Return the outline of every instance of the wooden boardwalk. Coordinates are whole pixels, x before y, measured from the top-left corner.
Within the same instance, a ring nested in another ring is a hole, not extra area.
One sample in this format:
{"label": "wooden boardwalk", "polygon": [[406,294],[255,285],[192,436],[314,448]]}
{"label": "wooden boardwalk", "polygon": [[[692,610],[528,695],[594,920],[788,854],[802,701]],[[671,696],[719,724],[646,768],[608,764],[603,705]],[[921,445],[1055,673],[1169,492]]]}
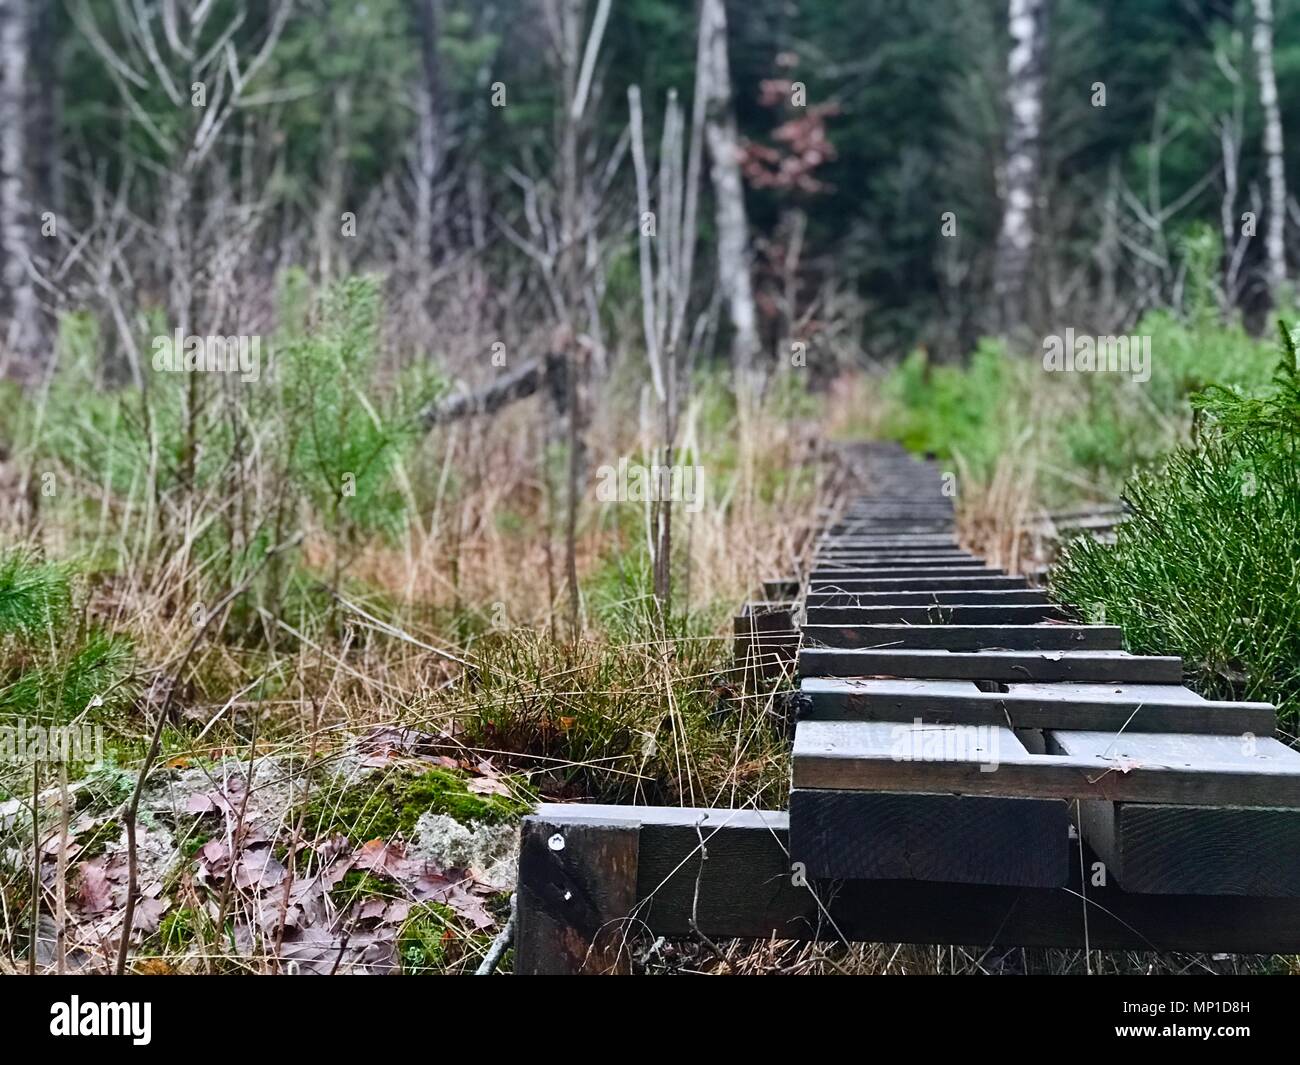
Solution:
{"label": "wooden boardwalk", "polygon": [[737,649],[746,681],[759,682],[792,667],[800,680],[789,812],[546,805],[525,822],[520,872],[518,972],[624,970],[628,934],[779,937],[965,944],[1255,952],[1300,951],[1300,754],[1273,738],[1274,709],[1268,704],[1209,701],[1184,686],[1177,657],[1128,655],[1116,627],[1087,623],[1024,579],[993,569],[959,547],[940,469],[886,444],[848,450],[861,487],[822,521],[806,573],[765,582],[763,596],[737,617]]}

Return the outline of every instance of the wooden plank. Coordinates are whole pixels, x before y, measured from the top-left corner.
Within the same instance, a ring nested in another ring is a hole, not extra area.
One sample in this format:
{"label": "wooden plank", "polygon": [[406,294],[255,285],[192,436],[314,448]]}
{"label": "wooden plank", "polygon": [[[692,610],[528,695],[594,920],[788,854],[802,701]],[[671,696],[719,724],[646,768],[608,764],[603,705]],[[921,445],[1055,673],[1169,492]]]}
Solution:
{"label": "wooden plank", "polygon": [[[932,532],[901,535],[889,535],[883,532],[873,532],[832,536],[824,533],[813,541],[814,551],[819,553],[829,551],[868,553],[909,552],[928,552],[943,554],[963,550],[957,542],[952,531],[941,530]],[[879,543],[880,539],[891,540],[895,543]]]}
{"label": "wooden plank", "polygon": [[823,534],[828,537],[851,536],[864,533],[871,534],[887,533],[894,537],[899,533],[915,533],[951,532],[953,527],[953,515],[950,511],[943,514],[862,515],[857,518],[846,518],[826,527]]}
{"label": "wooden plank", "polygon": [[977,576],[851,577],[817,578],[811,581],[810,593],[822,593],[839,592],[856,593],[884,591],[1007,590],[1028,588],[1028,583],[1023,577],[1002,575],[975,575]]}
{"label": "wooden plank", "polygon": [[[1068,757],[1123,766],[1211,767],[1223,771],[1286,775],[1300,773],[1300,754],[1274,738],[1249,735],[1150,734],[1129,729],[1119,735],[1099,730],[1072,730],[1052,730],[1046,737],[1049,750]],[[1275,801],[1261,804],[1269,806],[1300,805]]]}
{"label": "wooden plank", "polygon": [[792,576],[766,579],[762,581],[762,589],[765,600],[794,600],[799,596],[801,589],[801,582],[798,577]]}
{"label": "wooden plank", "polygon": [[856,649],[803,647],[799,659],[800,676],[903,677],[922,679],[959,679],[1001,681],[1058,681],[1174,684],[1181,680],[1181,659],[1170,656],[1135,656],[1122,651],[1047,651],[985,650],[972,652],[923,649]]}
{"label": "wooden plank", "polygon": [[918,506],[891,504],[882,504],[872,507],[862,507],[844,511],[830,524],[824,526],[828,531],[842,526],[866,523],[930,522],[951,522],[955,520],[955,510],[949,506],[927,504]]}
{"label": "wooden plank", "polygon": [[1174,894],[1300,897],[1300,811],[1251,807],[1206,807],[1129,803],[1079,802],[1078,824],[1084,837],[1125,891],[1167,895]]}
{"label": "wooden plank", "polygon": [[820,556],[832,555],[870,557],[907,555],[912,557],[919,556],[950,557],[955,556],[974,557],[972,552],[967,551],[955,543],[920,545],[859,545],[851,541],[821,540],[813,544],[814,552]]}
{"label": "wooden plank", "polygon": [[942,605],[821,606],[809,602],[806,606],[806,619],[809,624],[842,625],[867,624],[897,624],[924,625],[1029,624],[1052,621],[1067,621],[1069,614],[1065,608],[1052,603],[978,605],[974,604]]}
{"label": "wooden plank", "polygon": [[1002,575],[1003,571],[986,566],[978,560],[960,561],[953,560],[929,565],[921,564],[913,565],[819,566],[811,571],[810,580],[814,582],[839,578],[908,577],[981,576],[993,576]]}
{"label": "wooden plank", "polygon": [[1275,707],[1266,703],[1211,702],[1175,685],[1013,684],[1008,692],[983,692],[971,681],[918,680],[889,680],[809,677],[801,682],[802,716],[810,720],[898,721],[919,719],[936,724],[984,725],[1007,724],[1017,729],[1058,729],[1079,728],[1114,732],[1130,728],[1136,731],[1270,736],[1275,728]]}
{"label": "wooden plank", "polygon": [[876,498],[861,499],[850,502],[842,508],[841,514],[846,516],[881,513],[907,514],[921,512],[953,513],[954,507],[951,498],[917,500],[906,498],[900,501],[887,501]]}
{"label": "wooden plank", "polygon": [[941,554],[930,553],[895,555],[869,554],[821,554],[813,560],[814,568],[823,567],[856,568],[915,567],[965,566],[969,565],[986,566],[984,560],[965,552],[953,551]]}
{"label": "wooden plank", "polygon": [[973,651],[989,648],[1030,650],[1118,650],[1122,648],[1122,632],[1117,626],[1049,624],[1041,623],[1028,625],[935,626],[927,625],[875,625],[841,626],[805,625],[802,631],[805,647],[876,649],[898,648]]}
{"label": "wooden plank", "polygon": [[844,520],[822,530],[822,539],[835,540],[887,537],[944,536],[951,540],[955,534],[954,518],[950,515],[935,516],[917,515],[891,517],[866,517]]}
{"label": "wooden plank", "polygon": [[846,536],[823,538],[819,546],[853,547],[866,549],[879,548],[926,548],[955,546],[955,540],[951,534],[887,535]]}
{"label": "wooden plank", "polygon": [[790,858],[805,865],[808,877],[909,880],[1050,887],[1064,886],[1068,875],[1069,818],[1067,804],[1060,800],[795,789],[790,795]]}
{"label": "wooden plank", "polygon": [[[793,761],[793,787],[922,792],[1210,805],[1300,806],[1300,754],[1269,738],[1256,741],[1257,754],[1231,756],[1230,745],[1241,748],[1238,737],[1122,733],[1112,747],[1094,750],[1094,745],[1117,739],[1112,734],[1084,733],[1093,739],[1077,753],[1034,754],[1026,750],[1010,729],[913,723],[802,721],[796,727]],[[1079,733],[1055,732],[1048,736],[1049,752],[1053,741]]]}
{"label": "wooden plank", "polygon": [[951,538],[954,533],[954,519],[950,513],[929,515],[919,514],[891,516],[868,516],[846,519],[821,529],[820,537],[825,540],[850,539],[866,536],[927,534],[931,535],[944,534]]}
{"label": "wooden plank", "polygon": [[822,535],[829,537],[843,536],[855,527],[866,525],[877,525],[883,527],[910,524],[942,523],[950,528],[954,518],[953,512],[937,510],[927,511],[895,509],[887,511],[843,516],[833,524],[823,527]]}
{"label": "wooden plank", "polygon": [[1045,605],[1051,602],[1044,592],[1032,589],[1014,590],[975,590],[963,591],[909,592],[905,591],[838,593],[811,593],[805,598],[808,607],[826,607],[912,605]]}
{"label": "wooden plank", "polygon": [[637,925],[649,936],[694,937],[697,928],[711,938],[802,939],[959,944],[983,949],[1001,947],[1053,947],[1070,949],[1263,953],[1300,953],[1300,899],[1220,896],[1162,896],[1126,893],[1112,880],[1100,887],[1091,884],[1092,853],[1086,846],[1069,848],[1071,864],[1067,889],[1012,887],[918,881],[848,880],[832,885],[807,880],[791,869],[787,815],[778,812],[635,807],[541,806],[536,817],[558,828],[577,822],[612,820],[638,828]]}
{"label": "wooden plank", "polygon": [[[1145,704],[1156,705],[1181,704],[1212,705],[1203,696],[1176,683],[1162,684],[1052,683],[1015,682],[1008,684],[1008,693],[1014,697],[1026,697],[1044,700],[1061,700],[1072,705],[1093,699],[1118,700],[1133,705]],[[1253,707],[1267,706],[1272,712],[1271,704],[1239,702],[1214,702],[1214,706]],[[1273,731],[1271,723],[1267,731]]]}
{"label": "wooden plank", "polygon": [[525,818],[521,834],[515,972],[531,975],[625,972],[631,967],[624,941],[624,924],[636,906],[640,825],[621,818],[576,822],[548,823],[545,819]]}
{"label": "wooden plank", "polygon": [[739,674],[740,683],[751,690],[761,682],[773,680],[790,673],[800,642],[800,630],[795,620],[793,604],[779,603],[748,603],[733,620],[733,670]]}

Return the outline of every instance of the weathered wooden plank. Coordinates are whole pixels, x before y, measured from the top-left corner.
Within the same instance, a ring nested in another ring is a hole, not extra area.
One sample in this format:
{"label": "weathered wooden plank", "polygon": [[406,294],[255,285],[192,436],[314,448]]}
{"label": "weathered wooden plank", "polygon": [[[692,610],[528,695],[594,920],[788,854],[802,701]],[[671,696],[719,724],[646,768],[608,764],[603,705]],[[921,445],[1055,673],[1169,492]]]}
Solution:
{"label": "weathered wooden plank", "polygon": [[[1119,735],[1099,730],[1071,730],[1052,731],[1047,738],[1049,749],[1066,756],[1125,765],[1206,766],[1236,770],[1245,769],[1258,773],[1294,774],[1300,771],[1300,754],[1272,737],[1178,734],[1151,734],[1129,729]],[[1286,803],[1265,803],[1270,806],[1290,804]]]}
{"label": "weathered wooden plank", "polygon": [[[1108,801],[1163,802],[1191,805],[1300,806],[1300,755],[1273,740],[1261,740],[1257,748],[1269,751],[1251,758],[1229,758],[1225,746],[1216,757],[1180,761],[1176,753],[1141,761],[1124,753],[1129,745],[1117,744],[1109,752],[1070,754],[1028,752],[1008,727],[941,726],[910,722],[818,722],[802,720],[794,733],[794,788],[840,788],[852,791],[950,792],[960,795],[1020,795],[1038,798],[1101,798]],[[1235,737],[1140,733],[1150,740],[1178,740],[1186,750],[1191,740],[1232,742]],[[1048,738],[1065,736],[1075,733],[1053,732]]]}
{"label": "weathered wooden plank", "polygon": [[1210,702],[1195,695],[1175,685],[1013,684],[1008,692],[984,692],[971,681],[918,680],[890,680],[808,677],[801,682],[802,716],[810,720],[922,721],[938,724],[982,725],[1007,724],[1016,729],[1085,729],[1117,732],[1122,729],[1150,732],[1270,736],[1275,728],[1275,707],[1266,703]]}
{"label": "weathered wooden plank", "polygon": [[1122,651],[1043,651],[985,650],[973,652],[923,649],[854,649],[803,647],[799,659],[800,676],[888,676],[924,679],[959,679],[1001,681],[1057,681],[1173,684],[1181,680],[1181,659],[1170,656],[1135,656]]}
{"label": "weathered wooden plank", "polygon": [[886,515],[882,514],[847,517],[825,528],[824,535],[834,537],[849,535],[880,534],[951,532],[954,525],[954,518],[951,512],[939,513],[918,513]]}
{"label": "weathered wooden plank", "polygon": [[[939,499],[904,499],[897,501],[887,501],[879,499],[871,499],[855,501],[848,504],[840,511],[841,515],[847,517],[860,515],[883,514],[944,513],[950,514],[955,511],[951,499],[941,498]],[[829,514],[825,517],[834,517]]]}
{"label": "weathered wooden plank", "polygon": [[819,542],[819,546],[858,547],[866,549],[877,548],[911,548],[956,546],[954,538],[950,533],[935,534],[893,535],[873,535],[825,537]]}
{"label": "weathered wooden plank", "polygon": [[1003,571],[985,566],[977,560],[955,560],[931,564],[903,565],[819,566],[811,571],[810,580],[814,582],[842,578],[904,577],[987,576],[1001,576]]}
{"label": "weathered wooden plank", "polygon": [[1129,803],[1079,802],[1077,821],[1084,838],[1106,864],[1109,875],[1116,878],[1125,891],[1167,895],[1174,894],[1300,897],[1300,809],[1289,810],[1254,807],[1204,807]]}
{"label": "weathered wooden plank", "polygon": [[819,540],[813,546],[814,553],[820,555],[877,555],[966,555],[970,558],[971,552],[956,544],[949,542],[942,544],[856,544],[851,540]]}
{"label": "weathered wooden plank", "polygon": [[1071,705],[1093,699],[1125,702],[1132,705],[1186,704],[1243,707],[1267,707],[1273,709],[1270,704],[1239,702],[1210,702],[1198,693],[1176,683],[1162,684],[1056,683],[1018,682],[1009,683],[1007,687],[1009,695],[1044,700],[1059,700]]}
{"label": "weathered wooden plank", "polygon": [[823,538],[831,539],[866,535],[928,533],[945,533],[951,536],[954,529],[954,519],[951,512],[943,513],[923,513],[850,517],[822,529],[821,534]]}
{"label": "weathered wooden plank", "polygon": [[893,503],[878,503],[880,505],[848,507],[839,517],[839,524],[852,523],[852,521],[909,521],[917,519],[949,519],[956,513],[952,507],[937,503],[927,502],[904,506]]}
{"label": "weathered wooden plank", "polygon": [[870,532],[881,530],[892,532],[919,530],[926,532],[951,529],[955,518],[951,511],[915,512],[882,513],[847,516],[825,528],[826,535],[837,536],[866,530]]}
{"label": "weathered wooden plank", "polygon": [[847,510],[834,518],[834,525],[864,521],[948,520],[954,519],[955,514],[953,508],[944,506],[931,501],[926,501],[916,505],[911,505],[901,501],[882,501],[870,507],[863,507]]}
{"label": "weathered wooden plank", "polygon": [[1010,590],[1028,588],[1028,583],[1023,577],[1002,575],[976,575],[978,576],[851,577],[817,578],[811,581],[810,592],[823,594],[837,592],[853,593],[893,591]]}
{"label": "weathered wooden plank", "polygon": [[979,605],[973,604],[941,605],[821,606],[814,603],[806,603],[806,617],[808,624],[831,625],[879,624],[935,625],[1020,624],[1069,620],[1069,614],[1065,608],[1052,603]]}
{"label": "weathered wooden plank", "polygon": [[[1300,755],[1273,740],[1258,740],[1256,754],[1230,756],[1230,737],[1169,734],[1121,734],[1111,748],[1095,749],[1096,739],[1073,753],[1034,754],[1026,750],[1009,728],[874,722],[804,721],[796,727],[793,761],[793,787],[853,790],[904,791],[1208,805],[1300,806]],[[1215,757],[1180,757],[1179,753],[1214,747]],[[1052,740],[1080,734],[1056,731],[1049,735],[1049,751],[1053,751]]]}
{"label": "weathered wooden plank", "polygon": [[585,822],[563,821],[549,824],[545,819],[526,818],[521,833],[515,972],[533,975],[620,972],[628,970],[631,960],[624,946],[624,923],[636,906],[640,825],[620,817]]}
{"label": "weathered wooden plank", "polygon": [[943,649],[953,651],[974,651],[982,649],[1057,650],[1118,650],[1122,648],[1122,632],[1117,626],[1048,624],[1042,623],[1030,625],[977,625],[971,626],[881,625],[841,626],[805,625],[803,629],[804,646],[816,648],[870,649],[904,648],[913,649]]}
{"label": "weathered wooden plank", "polygon": [[984,560],[965,552],[953,551],[942,553],[920,553],[896,555],[848,553],[844,554],[828,553],[819,554],[814,560],[813,567],[896,567],[901,566],[916,567],[977,565],[985,566]]}
{"label": "weathered wooden plank", "polygon": [[905,591],[838,593],[811,592],[805,600],[808,607],[827,607],[911,605],[921,606],[930,605],[1045,605],[1051,602],[1045,593],[1034,589],[992,590],[973,589],[964,591],[909,592]]}
{"label": "weathered wooden plank", "polygon": [[1069,821],[1067,804],[1060,800],[795,789],[789,799],[791,859],[804,864],[808,876],[816,878],[861,878],[1056,887],[1065,885],[1068,874]]}
{"label": "weathered wooden plank", "polygon": [[821,537],[827,541],[887,538],[943,537],[951,541],[955,538],[955,525],[951,516],[934,517],[912,516],[891,518],[861,518],[841,522],[822,530]]}
{"label": "weathered wooden plank", "polygon": [[1300,953],[1300,899],[1220,896],[1162,896],[1126,893],[1111,880],[1100,888],[1090,882],[1094,856],[1088,848],[1070,848],[1071,869],[1066,889],[1030,888],[917,881],[848,880],[832,885],[805,880],[790,868],[787,815],[778,812],[637,807],[543,806],[536,816],[550,828],[585,821],[615,820],[640,830],[636,914],[638,924],[649,936],[694,936],[696,927],[712,938],[805,939],[956,944],[978,947],[1037,947],[1255,953]]}

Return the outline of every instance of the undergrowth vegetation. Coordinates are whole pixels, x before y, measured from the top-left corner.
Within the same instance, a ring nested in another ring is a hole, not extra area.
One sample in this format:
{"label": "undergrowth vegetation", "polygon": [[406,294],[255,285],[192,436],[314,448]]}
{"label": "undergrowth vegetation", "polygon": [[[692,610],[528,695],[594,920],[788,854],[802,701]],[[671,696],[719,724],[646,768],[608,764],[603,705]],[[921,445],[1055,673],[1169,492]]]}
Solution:
{"label": "undergrowth vegetation", "polygon": [[1199,416],[1195,441],[1174,451],[1164,462],[1131,478],[1123,491],[1130,518],[1118,528],[1113,547],[1082,537],[1069,544],[1053,574],[1052,590],[1064,601],[1101,607],[1093,612],[1122,627],[1128,648],[1137,652],[1180,654],[1196,674],[1203,693],[1222,698],[1246,698],[1277,701],[1283,726],[1295,733],[1300,705],[1300,374],[1294,335],[1283,325],[1281,357],[1272,386],[1255,394],[1218,385],[1197,394],[1194,405]]}
{"label": "undergrowth vegetation", "polygon": [[[112,970],[128,895],[136,898],[128,954],[137,971],[472,971],[506,916],[518,817],[540,798],[775,806],[787,781],[786,718],[777,694],[739,691],[730,682],[730,616],[754,586],[787,565],[820,488],[813,399],[796,376],[777,380],[760,404],[738,407],[725,374],[700,369],[683,412],[678,461],[702,469],[697,498],[675,508],[672,606],[666,616],[654,595],[650,501],[600,499],[591,472],[578,480],[573,545],[580,615],[574,627],[565,576],[568,446],[545,396],[430,431],[421,413],[449,391],[430,358],[407,366],[386,348],[379,283],[351,277],[318,292],[290,271],[255,376],[163,372],[148,366],[150,336],[168,336],[167,323],[146,316],[136,323],[139,378],[105,371],[105,342],[89,316],[64,318],[56,372],[25,397],[7,389],[0,438],[4,546],[0,553],[0,724],[98,725],[102,747],[62,767],[0,760],[0,940],[9,968]],[[585,428],[586,468],[653,462],[659,431],[638,385],[612,383]]]}

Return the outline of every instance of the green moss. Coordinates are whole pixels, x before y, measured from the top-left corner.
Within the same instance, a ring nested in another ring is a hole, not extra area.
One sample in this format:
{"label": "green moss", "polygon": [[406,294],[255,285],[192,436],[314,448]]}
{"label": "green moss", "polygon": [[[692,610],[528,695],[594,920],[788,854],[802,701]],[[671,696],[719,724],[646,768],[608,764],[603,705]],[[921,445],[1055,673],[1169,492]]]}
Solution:
{"label": "green moss", "polygon": [[163,919],[159,927],[158,935],[161,948],[165,951],[183,950],[197,935],[206,920],[204,916],[196,910],[188,907],[179,907],[169,912]]}
{"label": "green moss", "polygon": [[398,935],[398,952],[403,973],[413,975],[455,972],[470,972],[477,967],[478,960],[491,941],[491,935],[474,931],[467,922],[446,905],[434,902],[413,908]]}
{"label": "green moss", "polygon": [[205,844],[214,837],[209,833],[196,832],[181,842],[180,849],[185,859],[192,859]]}
{"label": "green moss", "polygon": [[370,873],[351,869],[330,891],[331,900],[341,908],[345,908],[362,899],[377,897],[389,899],[400,898],[401,894],[392,882],[386,881]]}
{"label": "green moss", "polygon": [[449,816],[461,823],[498,824],[520,818],[531,806],[535,798],[521,782],[510,781],[518,796],[478,795],[468,789],[469,776],[460,770],[435,768],[413,777],[394,767],[338,791],[319,789],[308,804],[305,825],[308,832],[316,836],[338,833],[355,840],[411,835],[421,814],[431,813]]}

